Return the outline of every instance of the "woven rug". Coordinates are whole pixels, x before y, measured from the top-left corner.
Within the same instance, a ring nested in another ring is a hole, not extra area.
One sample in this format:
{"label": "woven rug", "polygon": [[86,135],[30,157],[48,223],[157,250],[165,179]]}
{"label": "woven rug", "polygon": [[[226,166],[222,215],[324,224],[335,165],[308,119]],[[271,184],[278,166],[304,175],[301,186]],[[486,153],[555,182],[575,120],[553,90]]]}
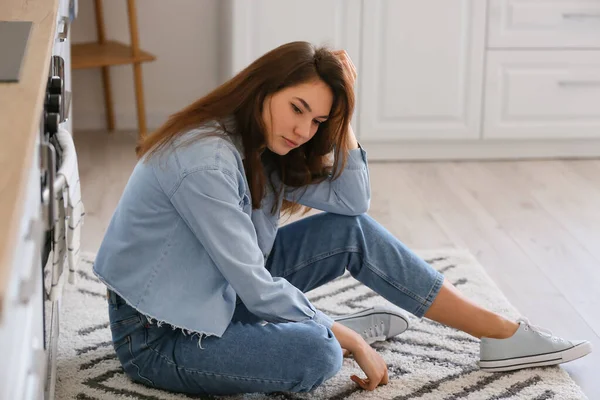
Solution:
{"label": "woven rug", "polygon": [[[468,335],[426,319],[420,320],[413,318],[410,330],[386,342],[374,345],[388,364],[390,383],[371,392],[362,391],[349,379],[352,374],[365,375],[351,358],[345,358],[342,371],[313,392],[305,394],[282,393],[266,395],[256,394],[230,397],[226,399],[379,399],[487,399],[491,400],[502,399],[587,399],[580,389],[560,367],[548,367],[501,373],[480,372],[477,367],[479,342]],[[78,285],[66,285],[61,314],[61,333],[59,345],[56,399],[103,400],[125,399],[166,400],[186,399],[191,397],[153,389],[131,382],[123,373],[111,345],[104,286],[92,274],[93,255],[86,254],[80,264]],[[418,251],[416,252],[442,273],[460,290],[481,305],[515,319],[519,315],[468,251],[458,250]],[[341,315],[386,301],[347,274],[307,294],[316,307],[331,315]]]}

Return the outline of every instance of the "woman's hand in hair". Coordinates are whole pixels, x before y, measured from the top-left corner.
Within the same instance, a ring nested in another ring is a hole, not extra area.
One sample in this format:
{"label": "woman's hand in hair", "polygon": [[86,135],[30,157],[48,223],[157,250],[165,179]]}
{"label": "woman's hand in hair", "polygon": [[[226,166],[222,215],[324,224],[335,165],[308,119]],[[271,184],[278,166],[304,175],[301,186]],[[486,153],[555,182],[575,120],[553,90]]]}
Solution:
{"label": "woman's hand in hair", "polygon": [[[355,66],[347,52],[344,50],[338,50],[331,52],[340,60],[344,67],[345,73],[348,79],[352,86],[356,83],[357,71]],[[350,124],[348,124],[347,133],[348,134],[347,149],[350,150],[357,149],[359,145],[355,136],[352,128]]]}
{"label": "woman's hand in hair", "polygon": [[344,50],[337,50],[332,52],[342,63],[344,65],[345,71],[349,78],[353,86],[356,81],[357,75],[357,71],[355,66],[347,52]]}

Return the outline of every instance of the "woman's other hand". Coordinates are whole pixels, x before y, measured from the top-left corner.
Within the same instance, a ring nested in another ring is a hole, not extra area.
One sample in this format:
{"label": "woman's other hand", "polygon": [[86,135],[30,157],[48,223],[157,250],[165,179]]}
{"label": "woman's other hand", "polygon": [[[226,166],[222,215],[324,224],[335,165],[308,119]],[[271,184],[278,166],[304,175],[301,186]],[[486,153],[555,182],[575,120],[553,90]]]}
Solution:
{"label": "woman's other hand", "polygon": [[[347,327],[336,322],[335,321],[331,329],[343,349],[352,354],[355,360],[366,375],[366,378],[361,378],[356,375],[352,375],[351,379],[365,390],[373,390],[380,385],[384,385],[388,383],[388,372],[386,363],[383,359],[359,334]],[[349,355],[345,352],[345,356]]]}

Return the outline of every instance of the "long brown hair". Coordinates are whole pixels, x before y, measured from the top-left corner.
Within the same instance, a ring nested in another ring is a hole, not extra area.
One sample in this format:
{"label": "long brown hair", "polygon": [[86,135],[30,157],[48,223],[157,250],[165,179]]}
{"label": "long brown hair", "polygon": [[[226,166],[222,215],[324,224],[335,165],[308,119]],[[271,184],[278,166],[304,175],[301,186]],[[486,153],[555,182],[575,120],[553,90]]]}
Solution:
{"label": "long brown hair", "polygon": [[[346,73],[341,61],[326,47],[316,47],[306,42],[292,42],[274,49],[259,58],[232,78],[208,94],[173,115],[158,129],[140,140],[135,152],[139,158],[156,154],[176,137],[205,123],[215,121],[223,126],[222,121],[233,116],[235,121],[235,131],[226,133],[241,137],[245,157],[244,164],[252,198],[253,208],[259,208],[265,193],[267,179],[277,195],[275,205],[282,194],[283,187],[275,188],[271,176],[267,177],[266,169],[272,173],[276,173],[283,184],[290,187],[301,188],[314,183],[318,183],[330,177],[334,179],[338,178],[346,163],[348,141],[347,136],[355,101],[351,78]],[[277,155],[266,148],[265,127],[262,116],[263,103],[266,97],[288,87],[319,79],[327,84],[333,93],[333,103],[329,119],[320,125],[317,132],[311,140],[283,156]],[[282,210],[291,214],[300,210],[301,206],[293,202],[283,201]]]}

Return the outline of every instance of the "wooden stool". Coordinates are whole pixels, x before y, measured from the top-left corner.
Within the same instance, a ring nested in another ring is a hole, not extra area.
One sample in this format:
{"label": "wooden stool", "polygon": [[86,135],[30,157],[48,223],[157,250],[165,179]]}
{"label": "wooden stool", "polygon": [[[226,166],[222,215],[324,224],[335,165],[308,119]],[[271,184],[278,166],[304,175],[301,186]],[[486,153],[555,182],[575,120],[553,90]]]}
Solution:
{"label": "wooden stool", "polygon": [[140,49],[139,44],[138,31],[135,0],[127,0],[131,46],[119,42],[106,40],[103,12],[101,0],[94,0],[98,42],[73,44],[71,48],[72,69],[81,69],[101,67],[104,91],[107,127],[110,132],[115,130],[115,120],[113,107],[109,66],[116,65],[133,64],[134,82],[136,95],[139,136],[144,136],[147,132],[144,102],[141,63],[156,60],[155,56]]}

